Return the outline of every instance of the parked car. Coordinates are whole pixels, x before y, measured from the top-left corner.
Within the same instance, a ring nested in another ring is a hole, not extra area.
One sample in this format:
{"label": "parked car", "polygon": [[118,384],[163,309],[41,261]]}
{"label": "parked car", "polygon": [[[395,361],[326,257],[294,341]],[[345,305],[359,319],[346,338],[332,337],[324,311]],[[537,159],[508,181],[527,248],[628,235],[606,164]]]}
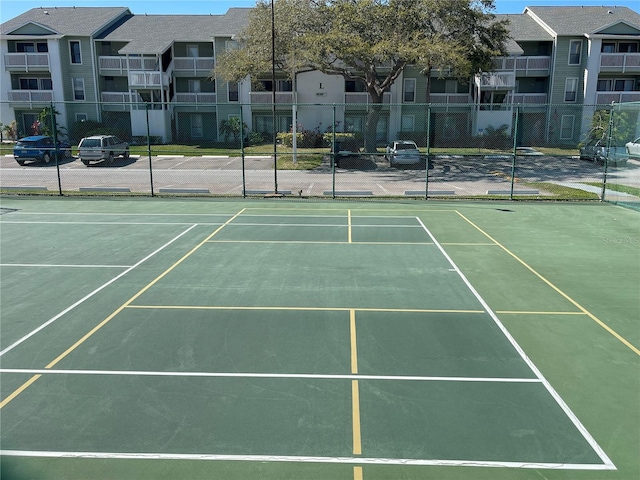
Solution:
{"label": "parked car", "polygon": [[117,137],[112,135],[96,135],[83,138],[80,142],[78,148],[78,154],[82,162],[87,166],[92,162],[98,162],[105,161],[109,164],[113,164],[114,158],[120,156],[125,159],[129,159],[129,144],[123,141]]}
{"label": "parked car", "polygon": [[604,163],[608,152],[608,164],[619,165],[626,163],[628,158],[627,151],[625,147],[610,146],[607,153],[606,140],[598,140],[592,139],[582,146],[580,148],[580,159],[591,160],[591,161]]}
{"label": "parked car", "polygon": [[386,158],[389,162],[390,166],[394,166],[398,164],[409,165],[418,164],[421,160],[421,156],[418,148],[415,142],[403,140],[396,140],[386,147]]}
{"label": "parked car", "polygon": [[[53,140],[50,136],[40,135],[30,136],[19,139],[14,146],[13,153],[15,159],[19,165],[24,165],[26,161],[42,162],[48,164],[55,158],[56,150],[56,146]],[[68,142],[57,141],[57,149],[59,158],[71,157],[71,146]]]}
{"label": "parked car", "polygon": [[640,137],[639,137],[634,140],[627,143],[626,144],[625,146],[627,154],[630,157],[640,158]]}

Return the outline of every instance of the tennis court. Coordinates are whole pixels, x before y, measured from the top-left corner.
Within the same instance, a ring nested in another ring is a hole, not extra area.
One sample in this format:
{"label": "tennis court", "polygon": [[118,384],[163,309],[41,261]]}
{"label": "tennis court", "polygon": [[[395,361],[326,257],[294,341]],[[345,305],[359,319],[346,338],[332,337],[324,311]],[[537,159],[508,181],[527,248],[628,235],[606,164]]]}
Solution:
{"label": "tennis court", "polygon": [[639,213],[609,204],[453,202],[353,202],[124,198],[40,198],[9,196],[1,199],[0,445],[2,478],[93,479],[424,479],[634,479],[640,477],[640,303]]}

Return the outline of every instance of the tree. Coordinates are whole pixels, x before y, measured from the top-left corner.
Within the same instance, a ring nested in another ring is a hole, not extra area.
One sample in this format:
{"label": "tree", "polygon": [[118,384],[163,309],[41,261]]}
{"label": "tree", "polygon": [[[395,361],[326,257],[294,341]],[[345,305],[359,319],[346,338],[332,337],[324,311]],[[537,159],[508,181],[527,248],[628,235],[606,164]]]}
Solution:
{"label": "tree", "polygon": [[228,141],[230,136],[233,136],[234,142],[238,142],[240,138],[241,133],[243,130],[246,132],[248,128],[244,121],[241,125],[241,121],[239,117],[231,117],[227,120],[222,120],[219,127],[220,133],[225,136],[225,142]]}
{"label": "tree", "polygon": [[[375,151],[375,133],[384,93],[388,91],[408,65],[415,65],[429,75],[433,69],[448,70],[454,77],[467,78],[481,70],[490,70],[491,58],[503,54],[508,34],[505,21],[495,21],[493,0],[274,0],[275,24],[275,66],[285,73],[315,70],[332,75],[339,75],[363,85],[372,105],[367,118],[365,137],[365,151]],[[228,80],[238,81],[247,76],[265,74],[271,70],[271,5],[265,0],[259,0],[249,19],[248,27],[240,34],[240,48],[221,55],[214,73]]]}

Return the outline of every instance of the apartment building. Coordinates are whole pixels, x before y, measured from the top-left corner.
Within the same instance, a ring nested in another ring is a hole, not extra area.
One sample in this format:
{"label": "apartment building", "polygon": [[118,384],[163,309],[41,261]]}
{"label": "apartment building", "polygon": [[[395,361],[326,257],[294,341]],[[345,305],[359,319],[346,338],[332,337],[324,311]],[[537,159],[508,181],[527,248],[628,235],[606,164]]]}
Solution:
{"label": "apartment building", "polygon": [[[217,53],[236,47],[235,36],[247,24],[249,8],[231,8],[223,15],[134,15],[126,8],[93,7],[35,8],[0,25],[0,120],[4,125],[16,120],[20,134],[26,134],[41,110],[53,102],[59,114],[58,121],[68,129],[76,122],[91,120],[123,127],[135,137],[149,134],[164,141],[220,141],[220,122],[240,116],[251,130],[259,132],[289,131],[295,114],[297,124],[322,131],[335,122],[340,130],[363,131],[370,98],[356,82],[315,72],[298,73],[293,81],[289,72],[278,72],[275,85],[270,76],[230,84],[210,77]],[[493,70],[462,81],[450,77],[444,72],[432,72],[427,89],[427,78],[417,69],[409,66],[385,96],[376,131],[381,144],[399,136],[415,136],[426,131],[428,121],[434,141],[454,142],[504,125],[510,131],[514,121],[526,122],[521,144],[544,142],[575,144],[589,127],[590,119],[598,105],[640,101],[640,13],[624,7],[542,7],[527,7],[521,14],[497,15],[509,20],[511,36],[506,57],[495,59]],[[275,127],[271,108],[274,88],[276,101]]]}

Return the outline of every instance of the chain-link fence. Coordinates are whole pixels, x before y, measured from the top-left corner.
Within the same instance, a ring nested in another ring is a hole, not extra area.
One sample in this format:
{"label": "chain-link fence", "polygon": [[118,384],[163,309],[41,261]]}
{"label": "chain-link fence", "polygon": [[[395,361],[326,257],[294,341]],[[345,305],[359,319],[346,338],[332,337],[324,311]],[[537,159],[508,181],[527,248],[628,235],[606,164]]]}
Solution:
{"label": "chain-link fence", "polygon": [[[304,197],[499,198],[606,200],[634,205],[640,202],[640,152],[632,147],[640,134],[640,105],[636,103],[607,106],[527,104],[389,104],[352,103],[325,105],[280,103],[277,98],[276,103],[231,104],[197,103],[71,103],[0,105],[5,110],[10,107],[15,114],[15,121],[3,128],[0,188],[4,192],[37,192],[61,195],[98,193],[109,194],[248,196],[280,195]],[[114,136],[129,144],[128,154],[119,156],[105,147],[104,160],[85,165],[82,149],[77,148],[83,138],[98,135]],[[14,157],[15,140],[39,134],[51,137],[53,143],[33,153],[34,158]],[[410,151],[413,141],[418,152]]]}

